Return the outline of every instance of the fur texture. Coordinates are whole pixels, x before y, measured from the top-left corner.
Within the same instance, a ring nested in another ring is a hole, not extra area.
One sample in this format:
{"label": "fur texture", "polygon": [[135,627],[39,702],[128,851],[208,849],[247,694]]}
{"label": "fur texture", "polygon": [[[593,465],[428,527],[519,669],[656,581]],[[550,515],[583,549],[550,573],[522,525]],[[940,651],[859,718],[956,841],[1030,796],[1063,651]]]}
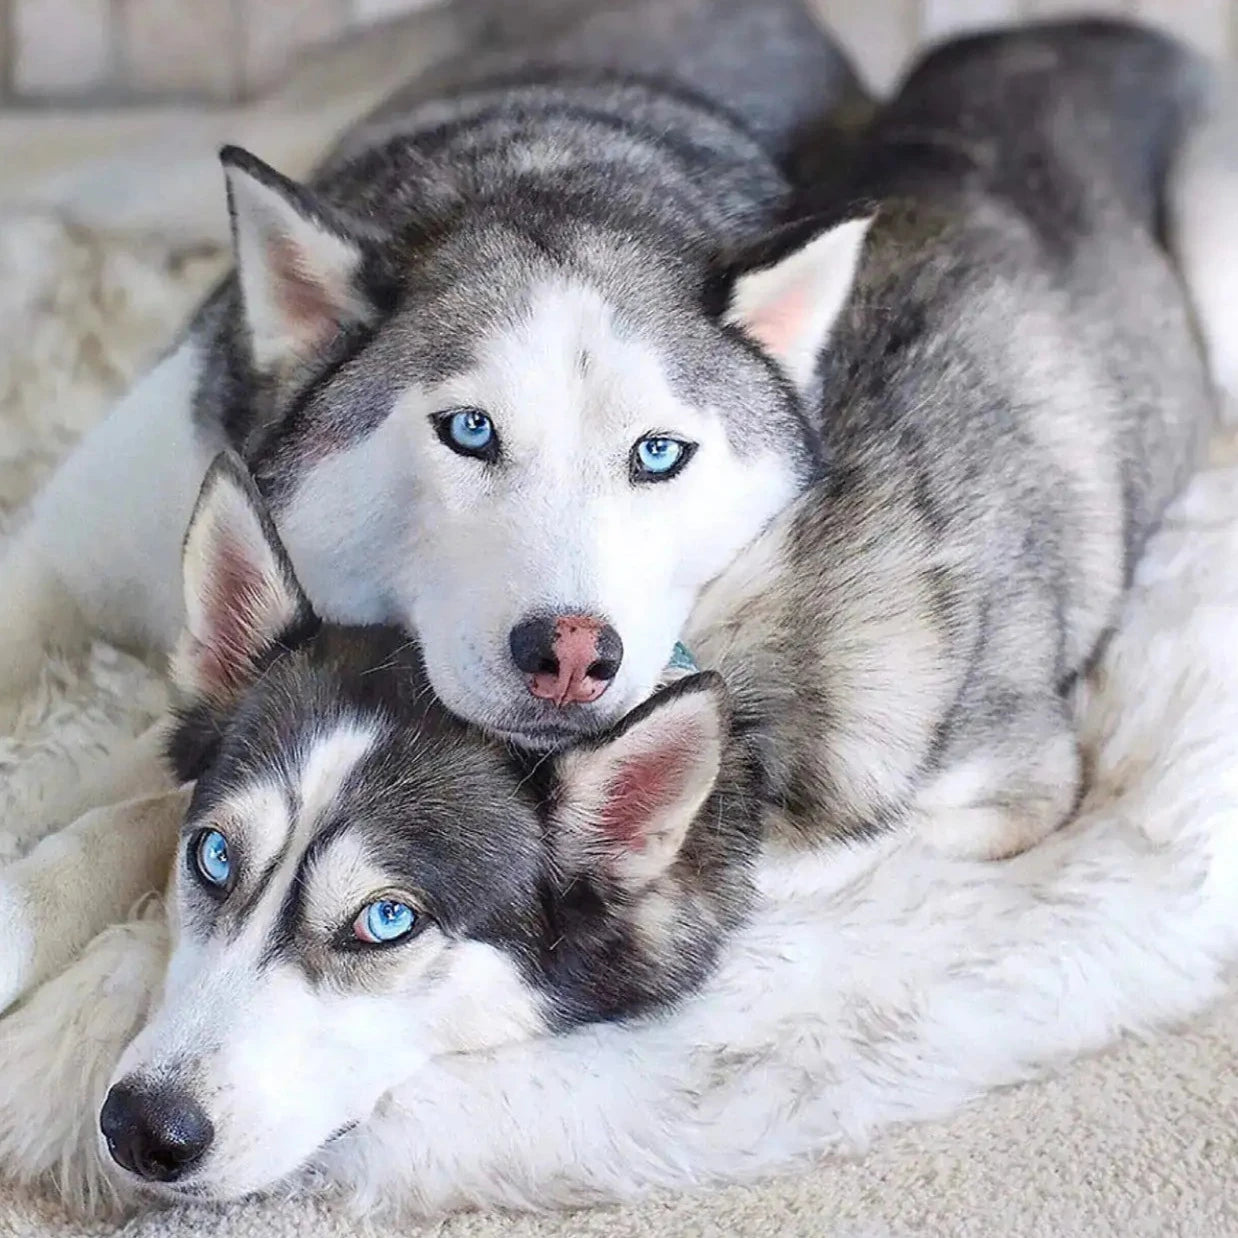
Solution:
{"label": "fur texture", "polygon": [[[984,868],[934,857],[911,839],[858,844],[823,865],[767,875],[768,898],[710,991],[670,1020],[635,1029],[599,1029],[498,1054],[439,1062],[367,1126],[334,1146],[319,1175],[289,1189],[339,1189],[359,1207],[433,1211],[470,1204],[534,1207],[633,1197],[653,1188],[752,1177],[810,1157],[860,1148],[885,1125],[946,1115],[992,1088],[1031,1077],[1132,1030],[1145,1032],[1195,1013],[1219,993],[1226,965],[1238,956],[1238,705],[1238,656],[1231,636],[1238,619],[1238,437],[1227,431],[1215,444],[1211,468],[1192,483],[1147,551],[1116,635],[1077,704],[1094,786],[1078,820],[1031,854]],[[5,500],[26,494],[25,464],[100,414],[115,376],[139,363],[187,292],[156,251],[102,247],[43,222],[6,221],[23,267],[8,266],[3,296],[15,327],[6,338],[9,460]],[[161,916],[152,914],[101,936],[73,966],[0,1022],[0,1165],[8,1177],[57,1183],[69,1198],[95,1212],[112,1199],[96,1161],[94,1116],[115,1063],[159,986],[167,933]],[[162,698],[157,681],[136,662],[101,647],[88,659],[53,661],[2,752],[6,821],[39,820],[66,756],[143,730]],[[72,372],[75,386],[49,402],[45,382]],[[20,854],[32,838],[4,834],[8,855]]]}
{"label": "fur texture", "polygon": [[[707,589],[683,637],[703,665],[721,670],[764,740],[767,795],[777,827],[807,840],[912,823],[950,854],[1000,859],[1033,845],[1071,816],[1085,783],[1066,697],[1116,623],[1124,590],[1148,536],[1194,469],[1218,410],[1182,274],[1163,244],[1171,198],[1199,215],[1180,156],[1191,135],[1206,127],[1217,70],[1168,38],[1129,24],[1096,20],[1050,24],[956,40],[926,55],[873,124],[853,193],[869,218],[858,261],[843,268],[821,242],[856,234],[850,219],[741,282],[764,279],[797,308],[764,328],[764,343],[798,380],[821,430],[821,478]],[[1238,250],[1234,237],[1216,244],[1220,271]],[[819,364],[802,366],[805,334]]]}

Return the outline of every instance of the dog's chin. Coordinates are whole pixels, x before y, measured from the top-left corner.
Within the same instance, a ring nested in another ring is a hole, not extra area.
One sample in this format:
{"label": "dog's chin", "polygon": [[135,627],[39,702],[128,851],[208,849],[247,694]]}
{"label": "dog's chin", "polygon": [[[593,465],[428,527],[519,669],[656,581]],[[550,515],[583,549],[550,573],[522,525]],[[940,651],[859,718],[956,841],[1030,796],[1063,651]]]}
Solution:
{"label": "dog's chin", "polygon": [[171,1206],[206,1205],[223,1205],[280,1194],[288,1189],[302,1171],[298,1169],[262,1185],[252,1185],[239,1190],[225,1179],[193,1179],[181,1182],[159,1183],[145,1182],[127,1175],[125,1179],[128,1186],[149,1202]]}
{"label": "dog's chin", "polygon": [[613,725],[643,697],[629,700],[617,696],[611,701],[609,694],[595,705],[560,708],[549,705],[542,707],[533,701],[524,709],[493,713],[477,720],[481,730],[531,752],[551,752],[603,732]]}
{"label": "dog's chin", "polygon": [[213,1194],[206,1184],[193,1182],[179,1183],[134,1183],[144,1197],[151,1201],[172,1205],[204,1204],[230,1202],[230,1200]]}
{"label": "dog's chin", "polygon": [[484,728],[495,736],[532,753],[548,753],[553,752],[606,730],[616,720],[609,716],[590,715],[571,722],[558,722],[550,723],[532,722],[524,724],[489,726]]}
{"label": "dog's chin", "polygon": [[592,729],[564,727],[541,727],[515,728],[504,726],[491,726],[484,728],[498,738],[518,747],[534,753],[549,753],[566,746],[592,733]]}
{"label": "dog's chin", "polygon": [[195,1181],[173,1182],[163,1183],[147,1181],[129,1173],[116,1165],[104,1149],[102,1154],[107,1175],[124,1196],[170,1206],[216,1202],[217,1197],[212,1194],[207,1184]]}

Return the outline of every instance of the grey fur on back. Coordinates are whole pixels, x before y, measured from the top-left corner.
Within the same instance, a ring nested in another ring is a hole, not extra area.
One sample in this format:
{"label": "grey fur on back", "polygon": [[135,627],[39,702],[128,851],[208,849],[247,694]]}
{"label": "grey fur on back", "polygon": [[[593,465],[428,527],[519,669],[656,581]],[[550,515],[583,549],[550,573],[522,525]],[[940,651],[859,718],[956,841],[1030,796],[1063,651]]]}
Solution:
{"label": "grey fur on back", "polygon": [[[799,183],[817,186],[823,169],[820,155],[823,133],[833,148],[846,131],[858,130],[871,113],[871,104],[848,62],[799,0],[618,0],[603,5],[579,0],[536,0],[516,6],[497,0],[472,0],[470,7],[481,20],[481,51],[438,67],[395,94],[370,119],[370,123],[396,121],[421,104],[496,81],[534,77],[546,83],[564,75],[638,79],[682,95],[694,96],[725,112],[752,134]],[[357,132],[363,141],[368,127],[364,123]]]}
{"label": "grey fur on back", "polygon": [[1146,539],[1194,467],[1214,414],[1213,396],[1179,275],[1161,242],[1168,170],[1193,121],[1207,72],[1191,54],[1159,35],[1117,23],[1088,21],[964,39],[928,54],[879,118],[853,191],[834,211],[876,210],[856,279],[821,359],[819,416],[825,454],[822,481],[706,595],[689,638],[707,664],[721,669],[738,691],[765,749],[770,806],[797,835],[846,834],[919,819],[933,822],[941,846],[965,855],[998,856],[1029,846],[1073,812],[1083,776],[1067,696],[1118,618],[1122,596]]}

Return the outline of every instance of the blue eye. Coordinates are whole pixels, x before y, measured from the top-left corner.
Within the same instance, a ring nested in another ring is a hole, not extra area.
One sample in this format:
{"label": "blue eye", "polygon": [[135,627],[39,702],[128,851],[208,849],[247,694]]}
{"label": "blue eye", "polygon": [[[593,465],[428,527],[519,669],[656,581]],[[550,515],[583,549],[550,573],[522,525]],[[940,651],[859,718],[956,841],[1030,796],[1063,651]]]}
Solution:
{"label": "blue eye", "polygon": [[355,919],[353,926],[354,935],[361,941],[370,944],[384,944],[398,940],[410,934],[417,923],[417,915],[407,904],[393,899],[381,899],[364,907]]}
{"label": "blue eye", "polygon": [[630,461],[630,474],[633,481],[660,481],[667,480],[677,474],[686,464],[695,450],[696,445],[664,435],[652,435],[638,441],[632,451]]}
{"label": "blue eye", "polygon": [[441,441],[458,454],[488,460],[496,459],[498,444],[497,437],[492,421],[487,414],[477,408],[466,408],[438,416],[434,422]]}
{"label": "blue eye", "polygon": [[231,864],[227,840],[219,830],[208,830],[199,835],[194,852],[197,869],[203,879],[209,884],[216,887],[223,887],[227,885],[231,874]]}

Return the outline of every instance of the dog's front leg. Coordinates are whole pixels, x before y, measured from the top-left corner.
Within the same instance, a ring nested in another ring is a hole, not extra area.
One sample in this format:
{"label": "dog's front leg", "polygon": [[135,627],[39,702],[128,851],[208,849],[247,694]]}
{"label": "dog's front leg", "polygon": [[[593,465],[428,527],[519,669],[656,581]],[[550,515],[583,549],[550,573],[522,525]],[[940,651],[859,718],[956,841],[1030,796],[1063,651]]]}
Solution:
{"label": "dog's front leg", "polygon": [[33,503],[30,516],[0,559],[0,722],[15,713],[15,701],[35,680],[47,649],[78,648],[96,634],[132,649],[167,653],[183,620],[179,585],[181,541],[205,470],[223,444],[221,431],[196,419],[194,401],[206,344],[191,333],[136,384],[111,413],[78,444]]}
{"label": "dog's front leg", "polygon": [[142,896],[162,891],[166,886],[190,792],[183,788],[89,811],[70,826],[44,840],[28,856],[0,871],[0,1010],[71,962],[102,928],[125,918]]}

